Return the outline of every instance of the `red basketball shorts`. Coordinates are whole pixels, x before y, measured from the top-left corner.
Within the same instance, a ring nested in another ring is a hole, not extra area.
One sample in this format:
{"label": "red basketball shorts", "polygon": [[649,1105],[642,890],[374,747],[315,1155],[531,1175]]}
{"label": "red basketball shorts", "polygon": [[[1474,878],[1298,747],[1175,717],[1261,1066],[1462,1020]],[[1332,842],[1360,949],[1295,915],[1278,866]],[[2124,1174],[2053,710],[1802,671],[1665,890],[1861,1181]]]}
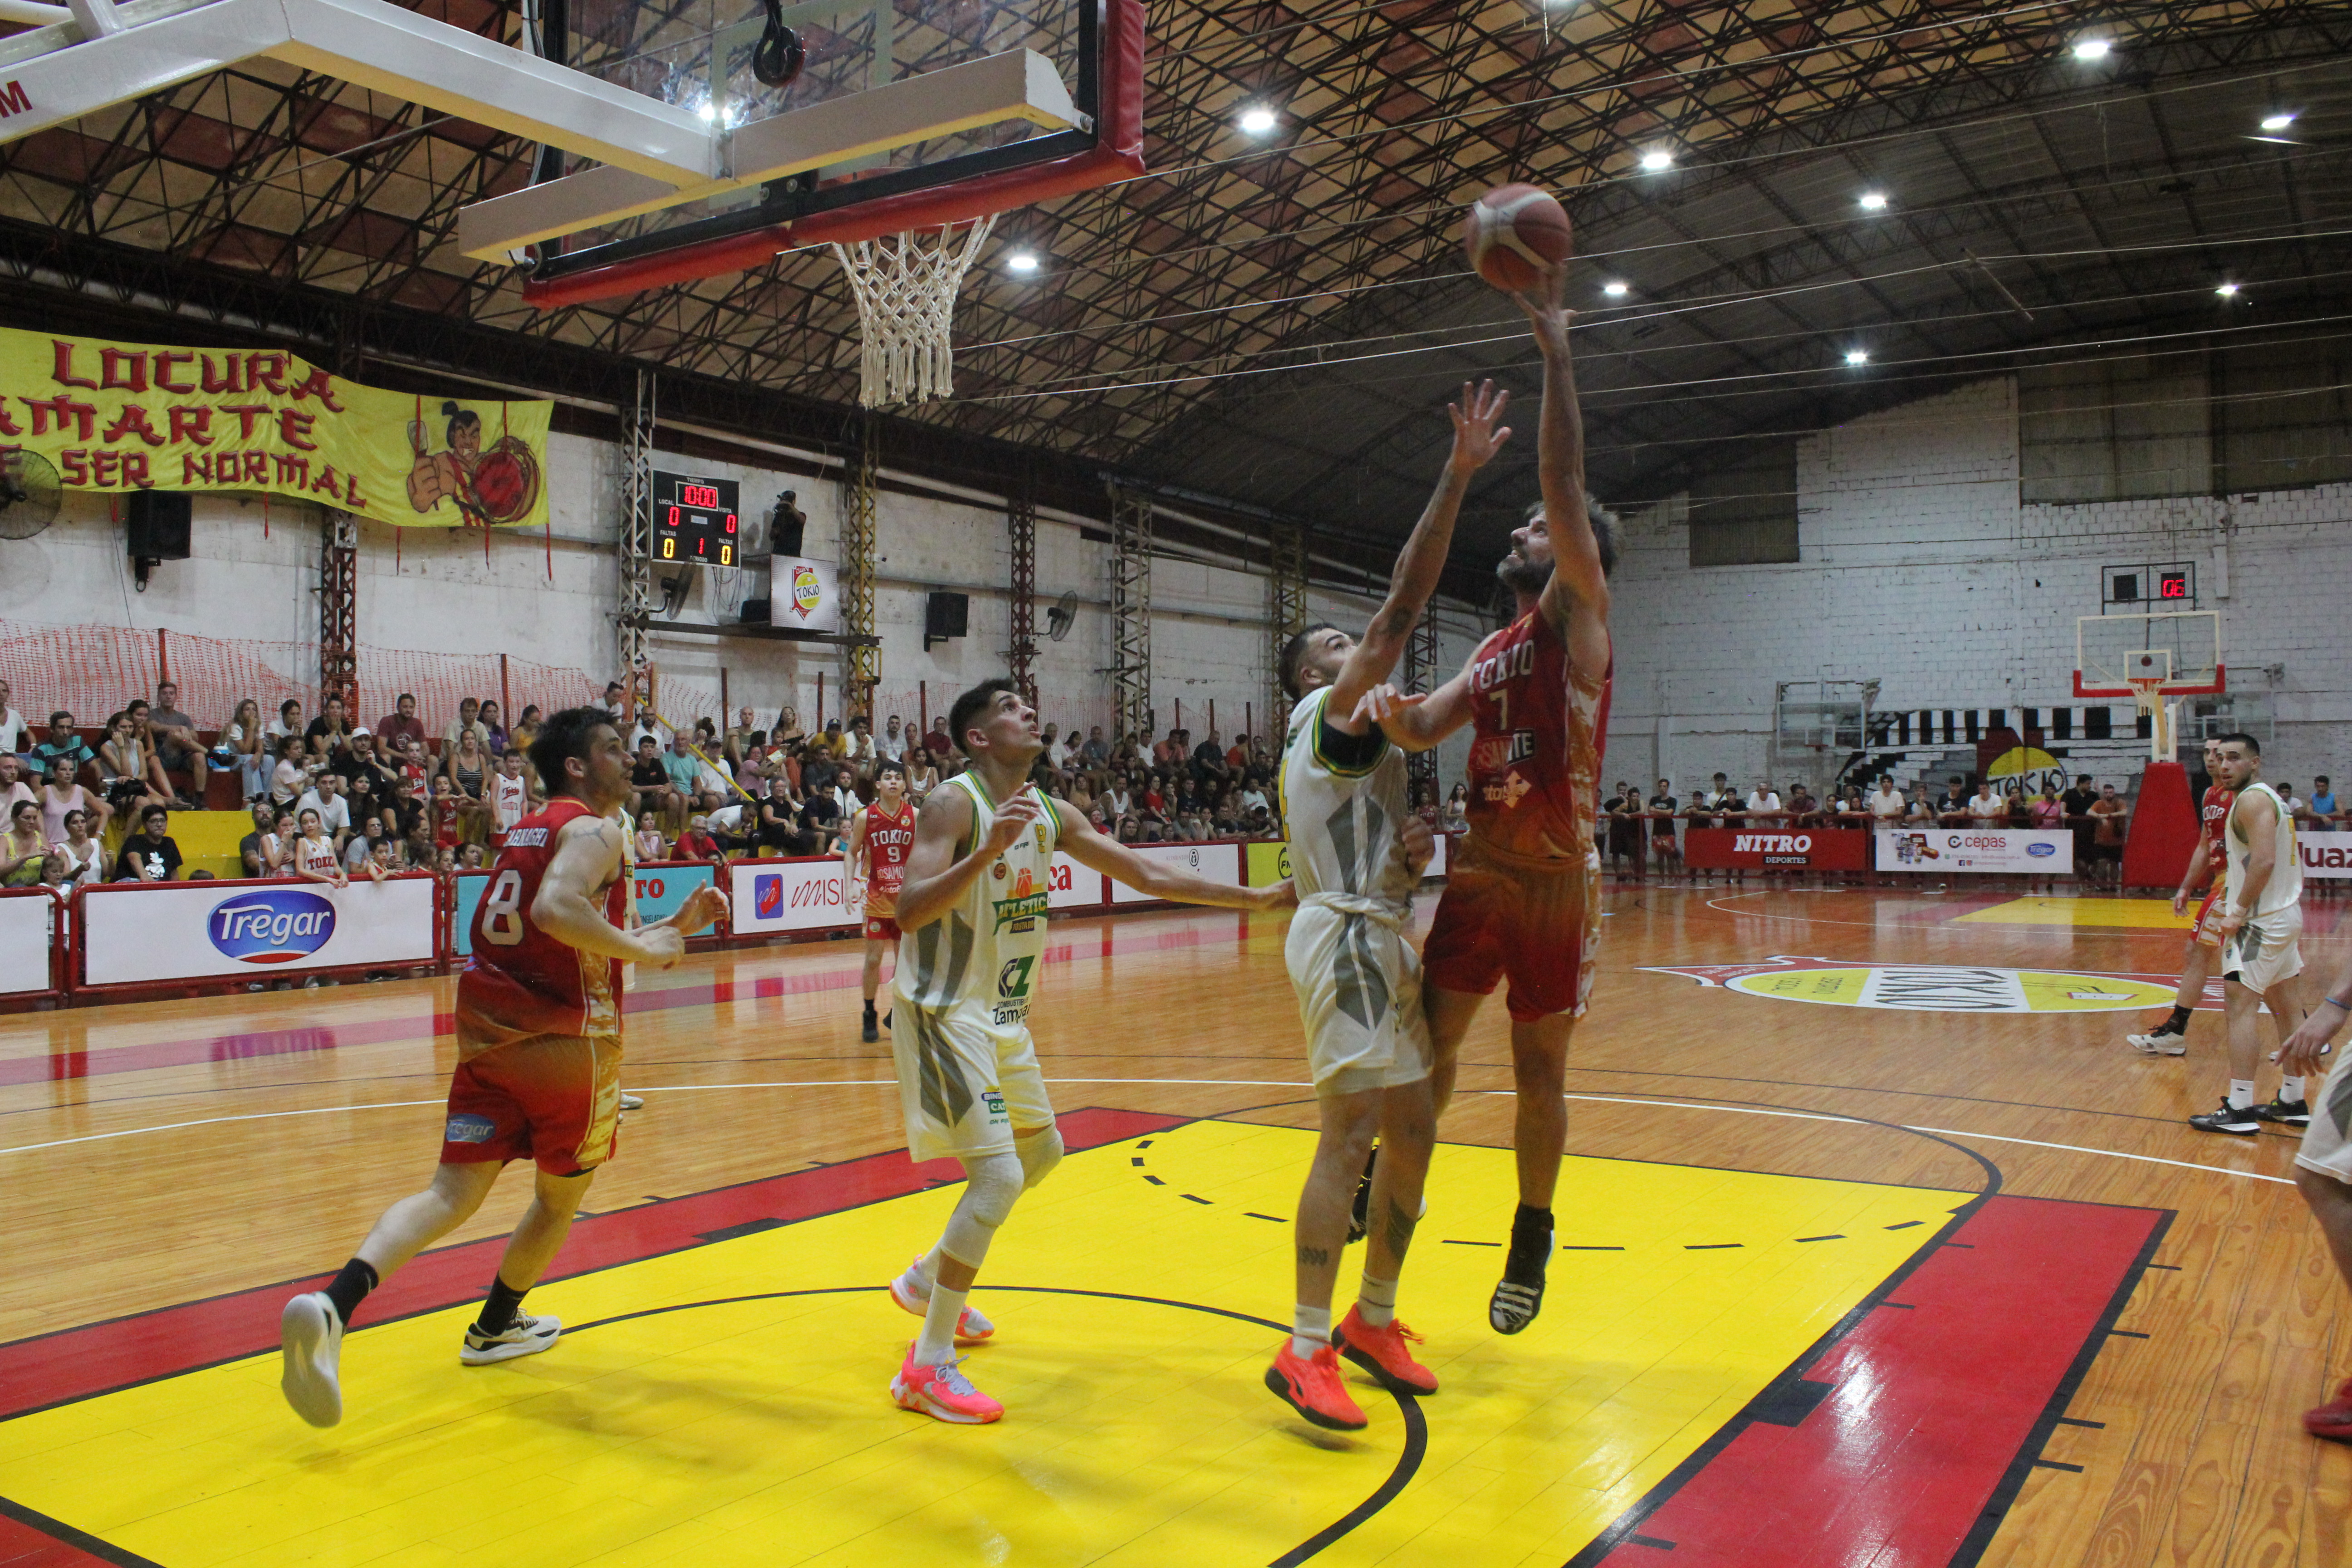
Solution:
{"label": "red basketball shorts", "polygon": [[881,941],[897,942],[901,934],[893,917],[867,914],[864,921],[864,937],[869,941]]}
{"label": "red basketball shorts", "polygon": [[464,1163],[530,1158],[550,1175],[567,1176],[592,1170],[611,1158],[616,1148],[622,1048],[618,1039],[544,1034],[499,1046],[458,1064],[449,1091],[441,1163]]}
{"label": "red basketball shorts", "polygon": [[2190,932],[2190,943],[2201,943],[2210,948],[2219,949],[2223,943],[2214,915],[2217,904],[2221,901],[2226,889],[2223,879],[2216,878],[2199,906]]}
{"label": "red basketball shorts", "polygon": [[1598,872],[1588,865],[1563,871],[1522,871],[1496,866],[1466,839],[1454,858],[1423,952],[1425,986],[1485,996],[1507,981],[1506,1002],[1512,1020],[1525,1023],[1557,1013],[1580,1018],[1587,1009],[1598,942]]}

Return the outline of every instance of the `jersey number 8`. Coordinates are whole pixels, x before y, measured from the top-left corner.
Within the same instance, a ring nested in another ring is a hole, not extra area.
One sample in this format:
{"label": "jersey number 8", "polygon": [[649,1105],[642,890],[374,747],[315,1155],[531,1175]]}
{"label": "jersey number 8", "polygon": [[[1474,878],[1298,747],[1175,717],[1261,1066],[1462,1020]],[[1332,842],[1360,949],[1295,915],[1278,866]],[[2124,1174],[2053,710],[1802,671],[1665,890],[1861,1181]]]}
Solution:
{"label": "jersey number 8", "polygon": [[526,929],[519,908],[522,877],[517,869],[507,869],[499,874],[484,900],[482,931],[486,940],[498,945],[517,945],[522,941]]}

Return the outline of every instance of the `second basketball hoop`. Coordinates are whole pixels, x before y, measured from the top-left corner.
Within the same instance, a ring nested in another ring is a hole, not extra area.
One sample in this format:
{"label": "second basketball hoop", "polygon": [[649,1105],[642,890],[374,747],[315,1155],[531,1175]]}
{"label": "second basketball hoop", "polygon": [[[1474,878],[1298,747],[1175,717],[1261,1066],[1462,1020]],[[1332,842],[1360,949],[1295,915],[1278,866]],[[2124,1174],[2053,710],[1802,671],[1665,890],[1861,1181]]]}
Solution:
{"label": "second basketball hoop", "polygon": [[932,401],[952,393],[951,327],[957,292],[992,228],[993,216],[983,216],[968,225],[915,231],[830,247],[853,287],[861,321],[861,403],[867,407]]}

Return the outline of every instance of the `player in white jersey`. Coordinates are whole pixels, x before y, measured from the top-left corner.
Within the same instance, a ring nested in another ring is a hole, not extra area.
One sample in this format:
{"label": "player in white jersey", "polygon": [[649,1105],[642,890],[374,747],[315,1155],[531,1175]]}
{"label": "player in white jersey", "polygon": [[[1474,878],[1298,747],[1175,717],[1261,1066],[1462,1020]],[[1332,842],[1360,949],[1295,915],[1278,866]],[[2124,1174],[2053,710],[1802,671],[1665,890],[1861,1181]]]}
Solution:
{"label": "player in white jersey", "polygon": [[[1341,1354],[1394,1392],[1434,1394],[1436,1377],[1411,1353],[1411,1333],[1395,1317],[1399,1275],[1419,1216],[1435,1122],[1419,959],[1404,938],[1412,895],[1434,847],[1430,829],[1408,806],[1405,756],[1357,705],[1392,672],[1443,573],[1457,513],[1471,478],[1510,436],[1496,426],[1508,398],[1482,384],[1450,408],[1454,437],[1444,475],[1400,555],[1388,595],[1360,641],[1330,625],[1306,627],[1285,644],[1279,675],[1295,699],[1280,773],[1285,829],[1299,907],[1286,939],[1286,963],[1299,1004],[1320,1118],[1319,1143],[1302,1189],[1296,1223],[1296,1289],[1292,1334],[1264,1377],[1268,1388],[1313,1425],[1359,1430],[1367,1421],[1338,1375]],[[1367,1204],[1369,1240],[1358,1300],[1335,1331],[1330,1316],[1339,1254],[1349,1232],[1349,1205],[1376,1132],[1381,1148]]]}
{"label": "player in white jersey", "polygon": [[890,1384],[899,1405],[958,1424],[996,1421],[1003,1410],[960,1373],[956,1340],[987,1340],[994,1331],[966,1301],[992,1237],[1023,1191],[1040,1182],[1060,1159],[1063,1148],[1027,1023],[1045,951],[1052,858],[1056,850],[1156,898],[1255,910],[1283,909],[1292,900],[1289,882],[1258,889],[1214,883],[1142,857],[1097,833],[1071,806],[1039,796],[1026,782],[1043,745],[1035,712],[1010,679],[995,679],[958,696],[950,711],[950,731],[972,763],[923,802],[895,908],[901,937],[893,984],[893,1056],[912,1158],[957,1157],[969,1180],[938,1244],[889,1287],[897,1304],[924,1316],[923,1327]]}
{"label": "player in white jersey", "polygon": [[2249,734],[2232,733],[2216,739],[2217,779],[2236,795],[2222,834],[2227,860],[2224,901],[2218,919],[2231,1066],[2230,1090],[2216,1111],[2189,1117],[2189,1125],[2200,1131],[2253,1136],[2263,1120],[2306,1126],[2310,1121],[2303,1075],[2288,1073],[2274,1100],[2258,1107],[2252,1102],[2260,1054],[2260,1013],[2266,1005],[2284,1033],[2299,1027],[2309,1010],[2298,947],[2302,874],[2292,815],[2277,793],[2260,780],[2260,743]]}
{"label": "player in white jersey", "polygon": [[508,833],[537,806],[530,780],[524,774],[522,752],[510,749],[500,757],[498,772],[488,781],[488,796],[493,814],[492,848],[503,848]]}

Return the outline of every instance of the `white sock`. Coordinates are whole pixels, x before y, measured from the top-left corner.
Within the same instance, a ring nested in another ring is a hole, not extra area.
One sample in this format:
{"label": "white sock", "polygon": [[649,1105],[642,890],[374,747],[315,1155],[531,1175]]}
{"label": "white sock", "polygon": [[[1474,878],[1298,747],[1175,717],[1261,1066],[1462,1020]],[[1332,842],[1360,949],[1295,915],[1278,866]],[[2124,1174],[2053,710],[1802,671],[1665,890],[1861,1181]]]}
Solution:
{"label": "white sock", "polygon": [[1331,1313],[1328,1308],[1311,1308],[1303,1304],[1294,1306],[1294,1329],[1291,1344],[1293,1353],[1302,1359],[1310,1359],[1318,1351],[1330,1347]]}
{"label": "white sock", "polygon": [[2255,1085],[2253,1080],[2232,1079],[2229,1083],[2228,1103],[2232,1109],[2242,1110],[2252,1108]]}
{"label": "white sock", "polygon": [[969,1293],[934,1285],[913,1354],[914,1363],[919,1366],[936,1365],[953,1358],[955,1331]]}
{"label": "white sock", "polygon": [[1375,1328],[1386,1326],[1394,1320],[1398,1282],[1393,1279],[1378,1279],[1368,1272],[1361,1277],[1357,1309],[1359,1314],[1367,1324]]}
{"label": "white sock", "polygon": [[2305,1079],[2300,1076],[2283,1078],[2279,1097],[2282,1101],[2291,1104],[2303,1101],[2305,1097]]}

